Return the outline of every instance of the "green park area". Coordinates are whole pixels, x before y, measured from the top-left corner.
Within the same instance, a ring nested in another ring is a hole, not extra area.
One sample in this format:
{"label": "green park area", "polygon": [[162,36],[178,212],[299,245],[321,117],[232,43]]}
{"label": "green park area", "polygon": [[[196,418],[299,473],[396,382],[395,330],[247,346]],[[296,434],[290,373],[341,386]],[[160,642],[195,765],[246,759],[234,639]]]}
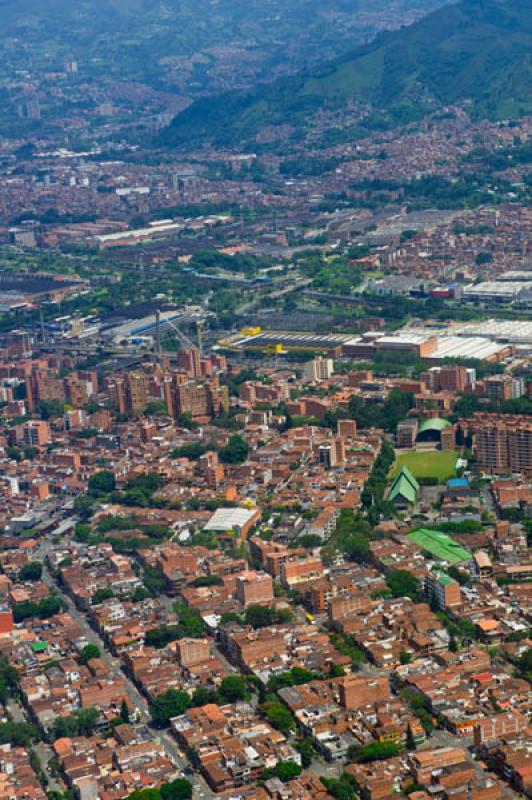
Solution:
{"label": "green park area", "polygon": [[397,453],[396,458],[391,477],[393,478],[398,474],[402,467],[407,467],[416,479],[431,478],[435,478],[442,483],[457,473],[455,467],[459,454],[454,451],[417,451]]}

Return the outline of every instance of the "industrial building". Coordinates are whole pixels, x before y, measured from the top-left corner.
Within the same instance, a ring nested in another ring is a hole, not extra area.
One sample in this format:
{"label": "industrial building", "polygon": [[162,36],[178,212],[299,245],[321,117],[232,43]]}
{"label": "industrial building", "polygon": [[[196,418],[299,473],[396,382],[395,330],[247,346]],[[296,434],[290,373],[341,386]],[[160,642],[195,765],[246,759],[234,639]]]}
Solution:
{"label": "industrial building", "polygon": [[220,508],[215,511],[204,527],[205,531],[217,533],[233,534],[245,538],[247,534],[251,529],[260,519],[260,511],[256,508],[247,509],[245,508]]}
{"label": "industrial building", "polygon": [[526,282],[520,281],[488,281],[464,287],[462,296],[465,301],[481,302],[514,303],[520,300],[522,295],[530,289],[532,285],[530,280]]}
{"label": "industrial building", "polygon": [[509,320],[490,319],[483,321],[459,324],[451,326],[451,331],[454,336],[461,336],[484,337],[496,342],[507,343],[517,345],[532,345],[532,322],[525,320]]}
{"label": "industrial building", "polygon": [[420,329],[400,331],[396,334],[383,334],[382,332],[370,331],[358,336],[339,334],[322,334],[306,332],[264,331],[257,329],[244,329],[240,333],[219,342],[220,346],[238,351],[255,350],[270,351],[280,353],[284,351],[313,351],[331,356],[367,360],[373,359],[377,353],[390,354],[409,354],[421,359],[429,365],[435,365],[445,358],[471,358],[489,361],[499,361],[513,354],[513,347],[507,343],[494,341],[490,338],[477,336],[455,336],[439,335],[437,331]]}
{"label": "industrial building", "polygon": [[[154,339],[156,335],[156,316],[154,312],[140,318],[136,318],[133,311],[131,318],[122,319],[118,324],[113,324],[108,327],[102,326],[100,333],[103,339],[117,343],[130,339]],[[173,332],[176,327],[188,328],[205,318],[205,312],[197,308],[182,308],[172,307],[160,311],[160,331],[161,335]]]}
{"label": "industrial building", "polygon": [[316,353],[341,354],[343,348],[348,342],[357,340],[352,335],[328,334],[317,334],[306,332],[263,331],[259,329],[245,329],[238,334],[219,342],[219,346],[241,351],[258,349],[266,352],[279,346],[285,350],[315,351]]}

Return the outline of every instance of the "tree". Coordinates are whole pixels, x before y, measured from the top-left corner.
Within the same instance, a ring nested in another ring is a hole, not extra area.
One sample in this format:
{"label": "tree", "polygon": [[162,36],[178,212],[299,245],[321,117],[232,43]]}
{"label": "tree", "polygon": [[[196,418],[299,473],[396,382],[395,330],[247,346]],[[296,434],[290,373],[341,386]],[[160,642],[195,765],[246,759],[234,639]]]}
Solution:
{"label": "tree", "polygon": [[145,640],[146,647],[153,647],[157,649],[161,649],[171,642],[182,638],[181,633],[181,628],[177,625],[163,625],[156,628],[149,629],[146,633]]}
{"label": "tree", "polygon": [[138,586],[131,597],[132,603],[139,603],[143,601],[152,597],[152,593],[144,586]]}
{"label": "tree", "polygon": [[297,544],[298,546],[310,549],[321,546],[323,542],[322,537],[316,534],[306,533],[308,534],[303,534],[298,537]]}
{"label": "tree", "polygon": [[364,746],[356,745],[349,748],[348,756],[350,760],[364,763],[379,760],[384,760],[399,755],[400,751],[398,745],[393,742],[388,742],[375,742]]}
{"label": "tree", "polygon": [[223,699],[230,703],[234,703],[238,701],[242,701],[250,698],[245,679],[238,675],[231,675],[223,678],[219,691]]}
{"label": "tree", "polygon": [[219,700],[218,693],[214,690],[209,689],[203,686],[199,686],[194,692],[190,701],[191,707],[201,707],[210,704],[218,704]]}
{"label": "tree", "polygon": [[410,723],[407,728],[406,743],[406,747],[407,751],[411,751],[416,750],[417,747]]}
{"label": "tree", "polygon": [[245,462],[249,451],[249,446],[241,436],[237,434],[231,436],[228,443],[220,452],[220,462],[227,464],[237,464]]}
{"label": "tree", "polygon": [[198,612],[182,603],[175,603],[173,609],[178,616],[179,626],[182,631],[180,638],[186,637],[195,638],[201,638],[205,633],[205,625],[199,613]]}
{"label": "tree", "polygon": [[172,458],[186,458],[193,461],[197,460],[206,452],[210,449],[208,445],[197,442],[193,442],[174,449],[170,454]]}
{"label": "tree", "polygon": [[295,720],[289,710],[277,700],[269,700],[259,706],[259,710],[263,713],[270,724],[286,736],[289,736],[291,732],[295,727]]}
{"label": "tree", "polygon": [[18,448],[14,446],[10,446],[6,448],[7,457],[18,462],[22,460],[23,456],[22,451]]}
{"label": "tree", "polygon": [[38,729],[33,724],[9,721],[4,723],[0,724],[0,745],[7,744],[28,748],[34,740],[38,740],[40,737]]}
{"label": "tree", "polygon": [[161,796],[160,790],[155,788],[151,788],[147,789],[136,790],[130,794],[126,800],[160,800]]}
{"label": "tree", "polygon": [[156,697],[151,705],[150,711],[154,723],[160,727],[165,727],[171,718],[182,715],[186,711],[190,704],[190,698],[186,692],[174,689],[170,689],[163,694]]}
{"label": "tree", "polygon": [[19,576],[20,581],[39,581],[42,576],[42,564],[39,562],[28,562],[20,571]]}
{"label": "tree", "polygon": [[167,784],[161,785],[160,794],[161,800],[190,800],[192,797],[192,784],[187,780],[182,778],[178,778]]}
{"label": "tree", "polygon": [[344,772],[339,779],[333,778],[321,778],[322,783],[330,794],[338,800],[353,800],[357,795],[357,785],[355,780],[349,774]]}
{"label": "tree", "polygon": [[91,736],[93,733],[100,716],[100,711],[96,708],[81,709],[77,714],[77,719],[79,730],[81,736]]}
{"label": "tree", "polygon": [[92,515],[94,511],[95,499],[88,495],[84,494],[80,494],[75,497],[73,506],[76,513],[82,521],[86,522]]}
{"label": "tree", "polygon": [[150,498],[141,488],[133,488],[125,491],[120,498],[122,503],[127,506],[135,506],[147,508],[150,504]]}
{"label": "tree", "polygon": [[282,688],[290,686],[302,685],[320,677],[320,674],[312,672],[304,668],[296,666],[286,671],[271,677],[268,682],[268,691],[275,692]]}
{"label": "tree", "polygon": [[88,485],[88,493],[90,496],[97,497],[101,495],[105,495],[115,491],[116,483],[114,473],[108,470],[101,470],[90,477]]}
{"label": "tree", "polygon": [[127,702],[125,698],[121,702],[120,718],[124,724],[128,724],[130,721],[129,707]]}
{"label": "tree", "polygon": [[39,452],[38,448],[31,446],[25,446],[23,449],[24,458],[28,460],[33,460],[39,453]]}
{"label": "tree", "polygon": [[475,259],[475,263],[479,266],[487,264],[492,262],[493,258],[492,254],[485,251],[480,251],[477,255]]}
{"label": "tree", "polygon": [[15,623],[23,622],[25,619],[34,618],[46,619],[60,612],[62,607],[62,603],[59,597],[51,595],[44,598],[37,603],[29,601],[24,601],[13,606],[13,616]]}
{"label": "tree", "polygon": [[70,738],[78,736],[91,736],[97,724],[100,714],[99,710],[95,708],[83,709],[71,715],[58,718],[54,723],[54,734],[55,738]]}
{"label": "tree", "polygon": [[113,591],[108,587],[103,587],[96,590],[96,592],[92,595],[91,602],[92,605],[97,605],[105,601],[114,597]]}
{"label": "tree", "polygon": [[19,690],[19,674],[17,670],[9,664],[6,656],[0,654],[0,701],[5,705],[9,697],[17,694]]}
{"label": "tree", "polygon": [[366,537],[358,533],[353,533],[347,538],[342,546],[342,550],[348,557],[351,560],[358,563],[367,563],[370,556],[370,552],[369,539]]}
{"label": "tree", "polygon": [[520,657],[518,663],[519,670],[522,674],[532,680],[532,648],[528,648]]}
{"label": "tree", "polygon": [[218,575],[207,575],[205,576],[201,576],[195,579],[190,585],[195,588],[197,588],[223,585],[223,578]]}
{"label": "tree", "polygon": [[469,586],[471,585],[471,580],[468,574],[454,566],[450,565],[447,570],[448,575],[462,585]]}
{"label": "tree", "polygon": [[65,406],[60,400],[41,400],[38,405],[37,410],[43,420],[47,420],[53,417],[61,416],[64,414]]}
{"label": "tree", "polygon": [[260,628],[272,625],[274,619],[274,615],[273,611],[270,607],[258,605],[251,605],[246,609],[245,616],[245,620],[246,624],[250,625],[254,628]]}
{"label": "tree", "polygon": [[308,768],[311,764],[313,760],[315,752],[314,748],[313,739],[309,736],[305,736],[301,741],[297,742],[296,749],[299,753],[301,757],[301,763],[304,768]]}
{"label": "tree", "polygon": [[284,783],[285,783],[298,777],[301,773],[302,769],[300,765],[293,761],[288,760],[286,761],[279,761],[276,766],[263,772],[261,776],[262,779],[267,779],[270,777],[276,777]]}
{"label": "tree", "polygon": [[94,659],[99,658],[101,654],[98,646],[92,643],[88,643],[90,644],[85,645],[80,654],[79,661],[81,664],[86,665],[90,660]]}
{"label": "tree", "polygon": [[393,597],[410,597],[413,601],[418,601],[421,595],[421,590],[419,582],[408,570],[392,570],[386,577],[386,582],[392,593]]}
{"label": "tree", "polygon": [[148,565],[144,570],[143,579],[144,586],[152,595],[157,596],[161,594],[165,589],[166,583],[164,576],[156,569]]}

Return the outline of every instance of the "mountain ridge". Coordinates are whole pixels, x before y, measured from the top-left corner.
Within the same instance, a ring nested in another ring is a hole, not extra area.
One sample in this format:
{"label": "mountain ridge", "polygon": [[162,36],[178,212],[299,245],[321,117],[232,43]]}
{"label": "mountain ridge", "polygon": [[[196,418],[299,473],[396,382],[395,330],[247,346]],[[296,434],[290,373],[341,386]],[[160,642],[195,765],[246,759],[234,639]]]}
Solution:
{"label": "mountain ridge", "polygon": [[[353,40],[365,41],[383,27],[418,17],[446,0],[328,0],[325,6],[321,0],[213,0],[75,0],[0,0],[0,66],[3,46],[17,69],[31,67],[40,54],[49,69],[50,54],[77,59],[88,70],[92,63],[100,63],[122,78],[136,80],[148,73],[157,88],[179,89],[194,96],[198,86],[219,92],[263,82],[282,74],[292,74],[309,64],[332,58],[344,52]],[[20,42],[19,58],[13,56],[12,40]],[[172,76],[174,66],[184,78]]]}
{"label": "mountain ridge", "polygon": [[305,116],[324,107],[340,107],[349,103],[370,104],[383,126],[413,120],[444,106],[462,102],[474,117],[501,118],[517,116],[532,112],[532,72],[531,65],[532,39],[532,5],[526,0],[462,0],[434,11],[411,26],[396,31],[380,33],[372,42],[328,63],[247,93],[230,93],[217,98],[198,101],[176,117],[163,136],[164,143],[183,146],[189,140],[208,139],[225,144],[253,138],[260,128],[288,122],[300,128],[305,125]]}

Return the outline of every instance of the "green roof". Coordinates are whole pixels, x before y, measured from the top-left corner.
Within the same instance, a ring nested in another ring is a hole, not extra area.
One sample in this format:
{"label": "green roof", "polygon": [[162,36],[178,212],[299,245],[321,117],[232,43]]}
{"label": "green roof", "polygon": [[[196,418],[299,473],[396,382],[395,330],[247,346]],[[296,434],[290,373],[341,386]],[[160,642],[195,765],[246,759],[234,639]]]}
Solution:
{"label": "green roof", "polygon": [[430,418],[422,422],[419,428],[418,435],[423,433],[427,431],[432,431],[441,432],[443,429],[451,424],[449,421],[442,418]]}
{"label": "green roof", "polygon": [[416,492],[408,481],[404,476],[399,476],[399,479],[394,484],[388,497],[389,502],[393,502],[399,495],[410,503],[414,503],[416,499]]}
{"label": "green roof", "polygon": [[467,560],[471,559],[471,553],[462,547],[450,537],[443,532],[421,528],[412,532],[407,535],[408,539],[421,547],[432,555],[441,560],[454,565]]}
{"label": "green roof", "polygon": [[399,474],[403,474],[407,479],[416,491],[416,492],[420,490],[420,485],[414,475],[406,465],[403,465]]}
{"label": "green roof", "polygon": [[438,582],[443,586],[451,585],[452,584],[456,582],[447,575],[442,573],[440,573],[436,575]]}
{"label": "green roof", "polygon": [[39,652],[43,652],[48,649],[48,643],[45,641],[40,641],[32,643],[31,647],[33,651],[37,653]]}
{"label": "green roof", "polygon": [[404,498],[410,503],[414,503],[420,487],[417,481],[407,467],[402,467],[395,479],[393,483],[387,499],[393,502],[398,495]]}

